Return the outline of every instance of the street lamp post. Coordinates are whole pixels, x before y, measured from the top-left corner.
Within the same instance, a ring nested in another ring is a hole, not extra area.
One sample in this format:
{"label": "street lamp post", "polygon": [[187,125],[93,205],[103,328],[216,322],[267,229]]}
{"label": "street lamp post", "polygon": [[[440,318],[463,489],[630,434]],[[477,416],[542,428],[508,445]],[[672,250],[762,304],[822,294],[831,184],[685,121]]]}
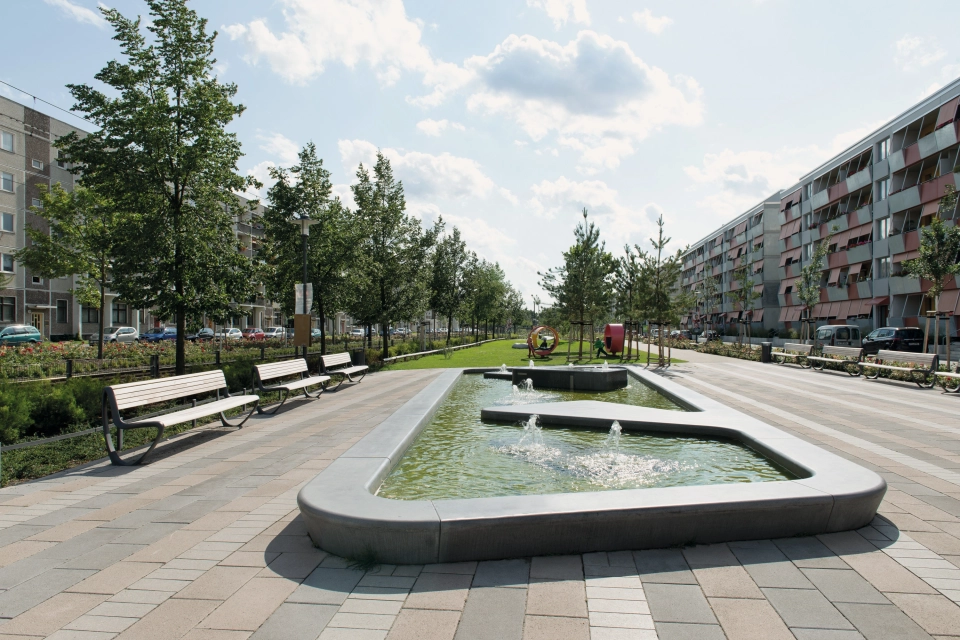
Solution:
{"label": "street lamp post", "polygon": [[[301,231],[303,268],[302,291],[302,308],[301,313],[308,316],[310,312],[307,297],[308,265],[308,244],[309,230],[310,226],[319,222],[311,219],[305,214],[301,214],[298,218],[291,220],[292,223],[299,226]],[[306,340],[303,346],[303,353],[304,359],[306,359],[309,344],[311,339],[312,321],[308,324]]]}

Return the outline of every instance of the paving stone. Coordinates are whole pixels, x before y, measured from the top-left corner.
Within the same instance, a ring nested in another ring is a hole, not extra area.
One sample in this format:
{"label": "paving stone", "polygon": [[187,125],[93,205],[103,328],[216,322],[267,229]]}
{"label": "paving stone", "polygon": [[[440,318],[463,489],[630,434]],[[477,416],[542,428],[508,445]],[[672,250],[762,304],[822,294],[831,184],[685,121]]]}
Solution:
{"label": "paving stone", "polygon": [[118,636],[118,640],[168,640],[172,638],[179,638],[195,627],[215,609],[219,603],[213,601],[201,600],[170,599],[165,601],[139,621],[131,626]]}
{"label": "paving stone", "polygon": [[531,559],[530,571],[529,575],[531,579],[539,578],[557,580],[580,580],[584,575],[581,556],[576,555],[558,556],[536,557]]}
{"label": "paving stone", "polygon": [[792,628],[792,631],[797,640],[864,640],[863,635],[854,630],[807,629],[799,628]]}
{"label": "paving stone", "polygon": [[763,600],[722,598],[711,598],[709,601],[718,620],[729,640],[791,640],[793,636],[780,617],[769,603]]}
{"label": "paving stone", "polygon": [[408,596],[404,605],[406,608],[417,609],[452,610],[460,611],[463,609],[473,576],[463,574],[441,573],[421,573]]}
{"label": "paving stone", "polygon": [[299,581],[307,577],[316,567],[324,557],[323,553],[315,551],[303,553],[283,553],[274,559],[258,574],[262,577],[279,577]]}
{"label": "paving stone", "polygon": [[887,594],[891,601],[929,633],[933,635],[960,635],[960,606],[941,595],[899,594]]}
{"label": "paving stone", "polygon": [[758,587],[805,588],[814,588],[798,568],[770,541],[752,541],[744,543],[736,543],[728,545],[732,551]]}
{"label": "paving stone", "polygon": [[656,629],[636,629],[590,626],[590,640],[658,640]]}
{"label": "paving stone", "polygon": [[459,563],[450,563],[428,564],[423,566],[422,571],[430,573],[459,573],[472,575],[476,572],[478,563],[476,562],[461,562]]}
{"label": "paving stone", "polygon": [[526,589],[508,588],[475,587],[470,590],[454,640],[521,640],[523,633],[525,604],[527,596]]}
{"label": "paving stone", "polygon": [[288,602],[341,605],[363,576],[363,572],[350,569],[335,569],[325,568],[321,566],[314,570],[294,591],[288,598]]}
{"label": "paving stone", "polygon": [[717,622],[706,599],[698,586],[681,584],[644,583],[644,588],[651,613],[655,621],[672,622],[685,622],[705,624],[709,624]]}
{"label": "paving stone", "polygon": [[483,587],[525,587],[529,579],[530,561],[523,559],[487,561],[478,563],[472,584],[472,588]]}
{"label": "paving stone", "polygon": [[28,610],[88,577],[94,572],[90,570],[66,569],[51,569],[6,591],[0,593],[0,617],[12,618]]}
{"label": "paving stone", "polygon": [[258,569],[254,567],[233,567],[215,566],[174,595],[175,598],[225,600],[231,596],[258,573]]}
{"label": "paving stone", "polygon": [[796,627],[828,629],[852,629],[852,626],[839,611],[823,594],[816,590],[768,588],[763,588],[763,593],[787,625],[792,628]]}
{"label": "paving stone", "polygon": [[322,632],[317,640],[385,640],[388,631],[382,630],[352,629],[337,628],[333,628],[327,627]]}
{"label": "paving stone", "polygon": [[394,616],[389,615],[369,614],[341,613],[339,612],[334,615],[329,624],[330,627],[339,627],[355,629],[362,629],[381,630],[388,631],[394,622]]}
{"label": "paving stone", "polygon": [[297,587],[297,582],[276,578],[253,578],[245,584],[201,623],[201,627],[225,629],[255,631]]}
{"label": "paving stone", "polygon": [[637,570],[643,582],[681,584],[697,584],[696,579],[690,569],[681,551],[672,549],[664,550],[651,550],[635,552],[634,557]]}
{"label": "paving stone", "polygon": [[121,591],[157,569],[161,565],[150,563],[120,562],[96,573],[68,589],[69,591],[113,595]]}
{"label": "paving stone", "polygon": [[560,637],[569,640],[590,640],[590,634],[589,625],[585,619],[528,615],[524,620],[523,640],[555,640]]}
{"label": "paving stone", "polygon": [[840,602],[850,602],[880,604],[886,604],[890,602],[862,577],[854,571],[850,570],[818,569],[802,569],[805,575],[829,600],[835,603]]}
{"label": "paving stone", "polygon": [[549,616],[587,617],[587,613],[585,588],[582,581],[550,581],[532,580],[529,585],[526,611],[527,615]]}
{"label": "paving stone", "polygon": [[884,605],[851,603],[838,603],[837,607],[856,627],[863,634],[867,640],[900,640],[929,639],[929,635],[904,613],[891,604]]}
{"label": "paving stone", "polygon": [[460,618],[460,611],[440,611],[404,609],[400,613],[387,636],[387,640],[453,640]]}
{"label": "paving stone", "polygon": [[589,615],[589,623],[591,627],[602,627],[632,629],[643,629],[652,630],[655,628],[652,616],[645,614],[614,612],[599,612],[591,611]]}
{"label": "paving stone", "polygon": [[49,635],[75,619],[85,614],[99,605],[107,597],[99,594],[59,593],[0,626],[0,634],[8,635]]}
{"label": "paving stone", "polygon": [[644,600],[636,601],[590,598],[588,589],[588,601],[587,599],[588,610],[591,615],[595,612],[628,613],[649,615],[649,604]]}
{"label": "paving stone", "polygon": [[817,539],[813,537],[800,538],[778,539],[773,542],[796,566],[803,568],[848,569],[849,567],[838,557]]}
{"label": "paving stone", "polygon": [[368,613],[384,615],[391,615],[395,616],[399,614],[404,603],[398,600],[386,600],[349,597],[339,608],[339,612],[350,613]]}
{"label": "paving stone", "polygon": [[275,611],[253,635],[252,640],[299,640],[315,638],[333,617],[337,610],[336,605],[326,605],[283,603]]}
{"label": "paving stone", "polygon": [[719,625],[680,623],[656,622],[656,630],[660,640],[726,640],[726,636]]}

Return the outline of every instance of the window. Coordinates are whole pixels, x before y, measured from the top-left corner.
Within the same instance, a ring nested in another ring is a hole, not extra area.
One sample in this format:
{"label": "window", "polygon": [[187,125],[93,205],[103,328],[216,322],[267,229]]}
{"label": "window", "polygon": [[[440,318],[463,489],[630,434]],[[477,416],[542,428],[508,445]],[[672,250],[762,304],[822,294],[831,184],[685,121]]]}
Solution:
{"label": "window", "polygon": [[39,170],[43,170],[45,164],[41,161],[36,159],[32,159],[31,164],[33,168]]}
{"label": "window", "polygon": [[10,213],[2,213],[0,216],[0,231],[10,233],[14,233],[14,215]]}
{"label": "window", "polygon": [[878,260],[877,278],[885,278],[889,277],[890,273],[890,265],[891,267],[890,257],[885,257]]}
{"label": "window", "polygon": [[888,138],[881,141],[878,145],[878,160],[883,160],[887,158],[889,154],[889,149],[890,139]]}
{"label": "window", "polygon": [[889,226],[890,218],[883,218],[878,221],[878,239],[881,240],[887,238],[889,235]]}
{"label": "window", "polygon": [[42,201],[38,198],[32,198],[32,206],[38,208],[42,209],[43,205]]}
{"label": "window", "polygon": [[884,179],[876,183],[877,187],[877,195],[876,200],[879,201],[886,199],[889,194],[889,179]]}
{"label": "window", "polygon": [[10,152],[14,152],[14,138],[13,134],[6,132],[0,132],[0,149]]}
{"label": "window", "polygon": [[58,299],[56,302],[56,323],[65,323],[68,321],[67,318],[68,301],[64,299]]}
{"label": "window", "polygon": [[38,276],[32,276],[32,283],[35,284],[43,284],[43,280],[42,277]]}
{"label": "window", "polygon": [[93,324],[99,322],[99,309],[91,307],[84,306],[82,307],[81,320],[84,323]]}
{"label": "window", "polygon": [[0,190],[9,192],[13,192],[13,175],[9,173],[4,172],[0,172]]}
{"label": "window", "polygon": [[128,324],[128,309],[126,304],[118,303],[114,303],[112,313],[112,324]]}
{"label": "window", "polygon": [[12,254],[0,254],[0,271],[5,272],[12,273],[14,270],[14,259]]}
{"label": "window", "polygon": [[15,322],[16,302],[16,297],[0,297],[0,322]]}
{"label": "window", "polygon": [[805,187],[805,197],[809,200],[812,196],[812,184],[807,184]]}
{"label": "window", "polygon": [[57,154],[57,158],[56,163],[58,167],[62,169],[66,169],[66,162],[65,162],[61,159],[62,155],[60,151],[58,149]]}

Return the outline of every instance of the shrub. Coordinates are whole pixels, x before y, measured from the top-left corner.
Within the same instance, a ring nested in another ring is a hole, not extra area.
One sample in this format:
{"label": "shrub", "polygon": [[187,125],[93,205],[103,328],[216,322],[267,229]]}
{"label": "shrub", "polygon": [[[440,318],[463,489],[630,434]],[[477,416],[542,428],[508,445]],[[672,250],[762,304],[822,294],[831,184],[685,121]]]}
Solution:
{"label": "shrub", "polygon": [[26,395],[12,388],[0,388],[0,442],[10,444],[19,441],[28,428],[33,424],[31,413],[31,404]]}
{"label": "shrub", "polygon": [[87,427],[87,416],[83,408],[78,405],[71,390],[64,386],[52,387],[48,385],[42,385],[43,389],[36,387],[34,391],[40,391],[33,403],[30,416],[33,423],[29,433],[39,437],[49,437],[75,430],[80,426]]}

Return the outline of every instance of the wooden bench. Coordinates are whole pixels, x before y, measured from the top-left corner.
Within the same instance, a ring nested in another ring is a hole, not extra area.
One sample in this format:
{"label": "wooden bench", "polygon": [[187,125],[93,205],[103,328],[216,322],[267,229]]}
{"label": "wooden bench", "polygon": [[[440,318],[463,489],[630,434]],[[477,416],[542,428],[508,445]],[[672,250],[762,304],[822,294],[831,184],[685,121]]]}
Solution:
{"label": "wooden bench", "polygon": [[[865,361],[860,364],[866,379],[874,380],[878,378],[882,370],[908,372],[919,388],[933,388],[936,383],[935,373],[939,365],[937,354],[930,354],[885,350],[881,350],[869,361]],[[866,372],[867,368],[875,370],[874,374],[869,376]],[[926,382],[929,375],[930,381]]]}
{"label": "wooden bench", "polygon": [[[823,371],[827,363],[842,363],[845,371],[852,376],[859,376],[861,372],[859,366],[862,356],[862,349],[855,347],[847,347],[823,345],[820,356],[808,356],[807,360],[813,362],[812,366],[814,370]],[[852,370],[850,365],[853,365]]]}
{"label": "wooden bench", "polygon": [[810,365],[808,358],[811,354],[814,345],[801,344],[799,343],[787,343],[782,347],[782,351],[772,351],[772,358],[779,364],[785,364],[791,359],[803,368],[808,368]]}
{"label": "wooden bench", "polygon": [[[217,414],[224,426],[241,427],[258,406],[259,398],[255,395],[230,396],[224,375],[221,369],[207,372],[107,386],[104,390],[102,400],[102,416],[103,428],[108,454],[113,464],[120,465],[140,464],[159,442],[166,427],[192,421]],[[123,461],[118,454],[123,445],[123,431],[136,428],[157,428],[157,435],[147,450],[134,461]],[[168,411],[130,419],[122,418],[121,411],[163,402],[191,400],[191,406],[183,409],[176,408]],[[253,403],[253,408],[237,423],[229,422],[223,412]],[[215,393],[215,400],[197,405],[196,396]],[[110,421],[117,429],[117,446],[115,449],[110,432]]]}
{"label": "wooden bench", "polygon": [[[958,367],[958,371],[954,372],[946,371],[935,371],[933,376],[944,378],[943,383],[944,393],[960,393],[960,367]],[[949,379],[954,379],[958,381],[958,386],[952,390],[946,386],[946,381]]]}
{"label": "wooden bench", "polygon": [[[321,386],[315,393],[311,393],[307,388],[318,385],[322,385],[330,380],[330,376],[309,376],[307,362],[301,358],[296,358],[286,361],[254,365],[253,370],[254,384],[260,393],[274,392],[283,393],[282,399],[276,407],[269,411],[264,410],[260,405],[256,406],[258,413],[275,414],[293,391],[302,390],[304,396],[310,398],[318,398],[325,388]],[[265,381],[277,380],[298,375],[297,379],[282,381],[268,385],[264,385]]]}
{"label": "wooden bench", "polygon": [[364,373],[356,382],[360,382],[366,374],[369,366],[363,365],[352,365],[349,353],[344,352],[340,353],[321,356],[321,372],[325,374],[343,376],[337,386],[337,388],[347,380],[354,382],[352,375],[359,373]]}

